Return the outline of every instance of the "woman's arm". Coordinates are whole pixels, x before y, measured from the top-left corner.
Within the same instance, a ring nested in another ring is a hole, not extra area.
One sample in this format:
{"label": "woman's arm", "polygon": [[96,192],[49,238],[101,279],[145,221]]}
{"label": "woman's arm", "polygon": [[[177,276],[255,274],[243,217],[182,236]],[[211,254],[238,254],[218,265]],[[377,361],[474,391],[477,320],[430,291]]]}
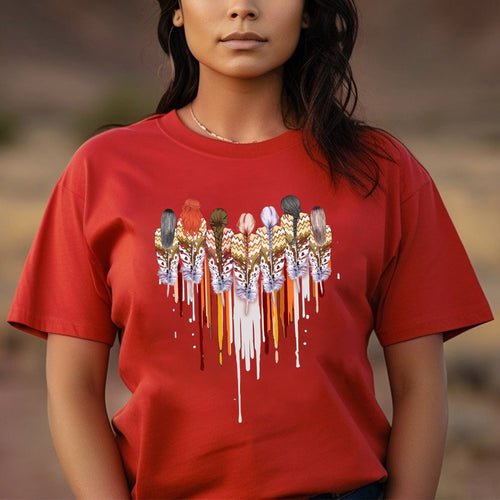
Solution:
{"label": "woman's arm", "polygon": [[447,420],[446,374],[443,353],[443,345],[442,334],[427,336],[388,346],[384,351],[393,400],[393,423],[388,450],[387,467],[389,476],[386,492],[386,500],[400,499],[434,499],[439,480],[446,438]]}
{"label": "woman's arm", "polygon": [[127,484],[121,460],[105,407],[105,385],[110,347],[102,343],[59,335],[49,334],[47,344],[46,372],[48,391],[48,411],[50,427],[53,440],[60,462],[69,484],[76,498],[81,499],[121,499],[130,498]]}

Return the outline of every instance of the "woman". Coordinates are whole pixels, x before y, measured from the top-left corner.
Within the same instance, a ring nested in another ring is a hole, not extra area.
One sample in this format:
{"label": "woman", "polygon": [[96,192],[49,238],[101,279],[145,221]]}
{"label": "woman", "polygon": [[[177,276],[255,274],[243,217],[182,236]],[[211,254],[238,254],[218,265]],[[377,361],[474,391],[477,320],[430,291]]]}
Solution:
{"label": "woman", "polygon": [[[174,63],[174,77],[154,116],[137,124],[105,132],[82,145],[56,186],[22,276],[8,320],[16,327],[47,338],[47,375],[51,431],[63,469],[77,498],[260,498],[264,497],[377,498],[385,493],[385,498],[433,498],[438,483],[446,432],[446,387],[442,341],[491,318],[491,313],[430,176],[399,142],[351,118],[356,96],[348,62],[356,38],[357,16],[352,1],[286,0],[162,0],[159,39]],[[366,347],[373,329],[383,345],[393,397],[394,415],[391,429],[376,401]],[[121,376],[133,394],[130,401],[109,424],[103,399],[109,349],[119,331]]]}

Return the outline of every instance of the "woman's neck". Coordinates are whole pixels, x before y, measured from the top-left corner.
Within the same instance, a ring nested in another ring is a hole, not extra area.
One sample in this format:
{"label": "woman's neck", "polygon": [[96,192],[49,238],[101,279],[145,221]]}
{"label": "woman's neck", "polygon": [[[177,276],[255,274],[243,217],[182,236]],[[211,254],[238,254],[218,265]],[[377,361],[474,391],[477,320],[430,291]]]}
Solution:
{"label": "woman's neck", "polygon": [[249,79],[235,79],[219,74],[201,66],[198,93],[192,104],[193,117],[190,104],[178,111],[179,116],[185,125],[201,135],[210,135],[200,127],[200,123],[213,133],[235,142],[244,143],[262,141],[276,136],[286,131],[282,116],[281,102],[282,86],[282,71],[266,74],[259,78]]}

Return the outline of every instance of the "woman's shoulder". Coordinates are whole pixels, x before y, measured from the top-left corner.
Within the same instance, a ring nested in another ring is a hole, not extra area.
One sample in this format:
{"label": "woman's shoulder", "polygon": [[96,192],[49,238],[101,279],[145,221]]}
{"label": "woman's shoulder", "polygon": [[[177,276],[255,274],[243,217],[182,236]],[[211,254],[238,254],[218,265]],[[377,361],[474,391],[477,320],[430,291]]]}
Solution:
{"label": "woman's shoulder", "polygon": [[387,185],[388,188],[399,184],[402,199],[407,198],[424,186],[432,182],[432,178],[428,171],[403,142],[395,136],[386,130],[374,127],[368,127],[361,132],[363,135],[362,140],[372,152],[372,155],[376,162],[379,168],[381,183]]}
{"label": "woman's shoulder", "polygon": [[157,122],[161,115],[153,115],[139,121],[126,125],[106,125],[99,128],[94,135],[84,142],[78,149],[76,153],[86,156],[91,156],[104,154],[117,150],[141,148],[144,142],[155,138],[160,132]]}
{"label": "woman's shoulder", "polygon": [[76,150],[65,169],[59,181],[60,184],[74,191],[79,191],[90,181],[95,181],[99,178],[102,183],[106,177],[115,176],[127,163],[126,159],[135,158],[148,149],[148,145],[152,146],[158,143],[158,137],[161,133],[157,123],[159,115],[153,115],[142,120],[128,125],[107,126],[102,128],[93,136],[87,140]]}

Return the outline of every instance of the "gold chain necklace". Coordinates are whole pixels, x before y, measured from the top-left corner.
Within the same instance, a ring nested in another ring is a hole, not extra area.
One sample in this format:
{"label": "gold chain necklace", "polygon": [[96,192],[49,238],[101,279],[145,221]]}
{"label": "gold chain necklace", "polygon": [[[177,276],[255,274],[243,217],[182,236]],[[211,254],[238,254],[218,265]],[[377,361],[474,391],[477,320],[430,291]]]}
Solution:
{"label": "gold chain necklace", "polygon": [[[190,104],[190,109],[191,115],[193,119],[199,128],[205,132],[208,135],[218,140],[225,142],[236,144],[241,144],[239,141],[233,140],[219,135],[211,131],[204,125],[199,121],[194,112],[192,102]],[[256,142],[258,141],[254,141],[252,142]]]}

